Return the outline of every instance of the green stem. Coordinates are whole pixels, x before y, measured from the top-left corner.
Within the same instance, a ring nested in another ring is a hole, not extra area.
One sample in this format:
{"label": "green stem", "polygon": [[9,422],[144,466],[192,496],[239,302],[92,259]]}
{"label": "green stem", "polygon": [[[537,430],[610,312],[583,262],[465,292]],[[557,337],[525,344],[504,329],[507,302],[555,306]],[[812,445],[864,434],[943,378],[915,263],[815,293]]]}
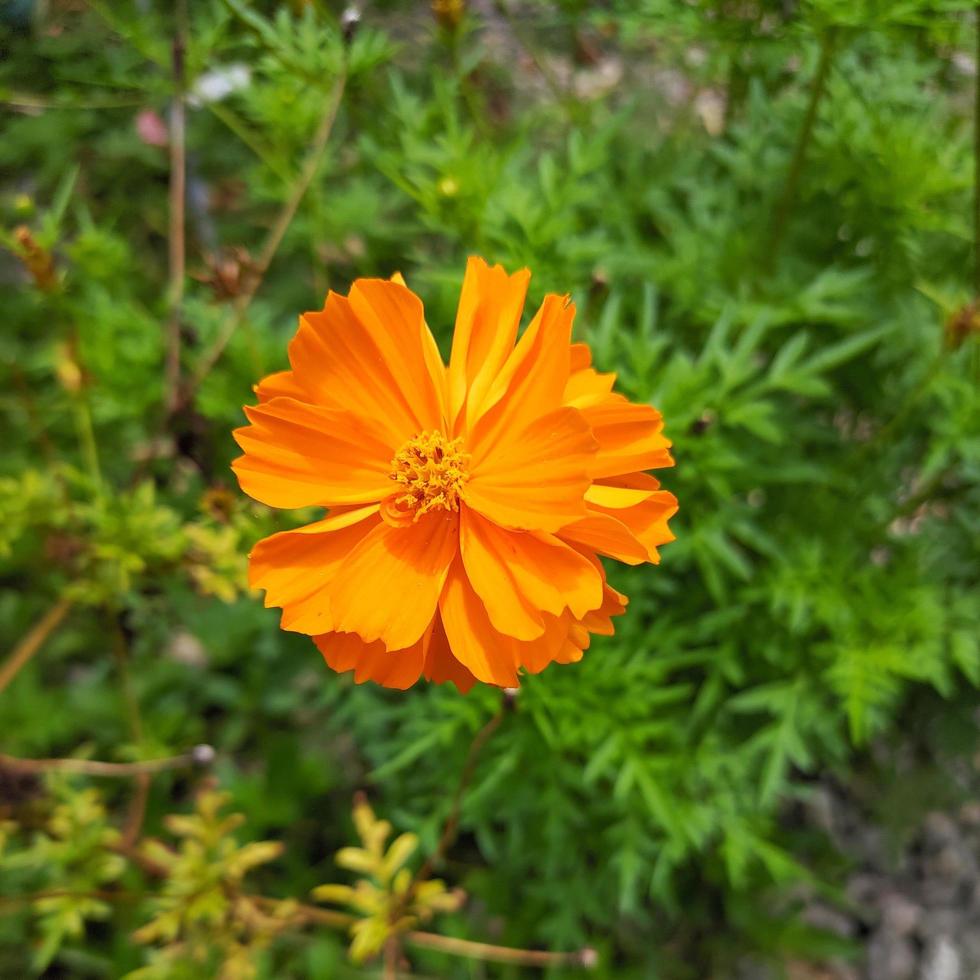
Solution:
{"label": "green stem", "polygon": [[836,37],[835,28],[827,28],[821,38],[818,63],[810,88],[809,100],[781,193],[774,208],[766,253],[762,260],[764,271],[769,270],[782,243],[789,217],[796,201],[808,149],[811,141],[820,103],[825,90],[832,60]]}
{"label": "green stem", "polygon": [[87,394],[84,389],[73,394],[72,399],[74,420],[85,464],[94,487],[96,502],[101,506],[103,499],[103,480],[94,430],[90,405]]}
{"label": "green stem", "polygon": [[976,74],[974,108],[974,294],[975,298],[980,298],[980,3],[976,8],[977,29],[976,34],[976,63],[978,67]]}
{"label": "green stem", "polygon": [[170,118],[170,141],[169,231],[168,235],[169,257],[169,280],[167,294],[169,313],[167,322],[165,368],[165,388],[168,405],[175,405],[179,396],[182,335],[182,314],[185,286],[186,258],[186,129],[185,96],[186,86],[185,59],[188,31],[187,0],[177,0],[175,11],[176,24],[172,46],[172,70],[173,94]]}

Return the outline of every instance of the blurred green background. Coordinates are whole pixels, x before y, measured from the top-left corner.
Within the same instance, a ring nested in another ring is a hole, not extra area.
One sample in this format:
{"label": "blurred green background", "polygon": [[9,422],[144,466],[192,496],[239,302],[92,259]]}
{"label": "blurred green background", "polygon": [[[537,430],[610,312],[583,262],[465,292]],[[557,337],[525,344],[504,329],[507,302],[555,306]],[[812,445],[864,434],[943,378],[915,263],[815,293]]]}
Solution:
{"label": "blurred green background", "polygon": [[[531,297],[570,291],[578,306],[576,332],[628,396],[662,409],[678,463],[662,477],[682,506],[660,568],[610,568],[611,583],[632,597],[614,638],[596,638],[582,663],[530,676],[477,761],[442,877],[469,896],[462,909],[425,925],[442,935],[555,952],[594,947],[599,977],[968,980],[980,974],[980,793],[977,686],[980,682],[980,353],[973,144],[977,77],[975,4],[956,0],[453,0],[361,4],[232,0],[8,0],[0,3],[0,427],[0,752],[23,759],[70,756],[120,762],[178,756],[203,742],[217,751],[209,771],[187,764],[145,780],[37,774],[0,758],[0,977],[380,977],[380,963],[348,963],[344,931],[242,924],[226,859],[233,828],[208,825],[201,853],[176,876],[131,859],[141,837],[172,841],[204,780],[216,780],[244,821],[235,839],[279,841],[248,876],[247,892],[308,903],[314,885],[352,880],[331,855],[354,838],[350,801],[363,789],[380,817],[420,836],[420,855],[433,853],[473,737],[498,709],[499,691],[426,687],[391,693],[329,672],[307,638],[285,633],[243,581],[247,551],[259,537],[310,516],[274,514],[240,495],[231,476],[232,430],[259,377],[283,367],[297,315],[359,276],[404,273],[446,352],[466,255],[533,270]],[[406,947],[403,975],[478,979],[566,975]],[[167,910],[177,916],[172,933],[133,932]]]}

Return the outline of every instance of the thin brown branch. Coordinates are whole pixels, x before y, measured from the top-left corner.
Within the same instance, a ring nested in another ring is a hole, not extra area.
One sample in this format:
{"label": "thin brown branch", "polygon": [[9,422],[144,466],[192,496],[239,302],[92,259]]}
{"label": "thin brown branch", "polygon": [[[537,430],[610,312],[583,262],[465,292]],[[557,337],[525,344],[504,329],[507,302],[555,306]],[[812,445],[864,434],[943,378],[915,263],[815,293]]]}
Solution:
{"label": "thin brown branch", "polygon": [[34,774],[53,771],[75,774],[116,778],[132,778],[200,765],[210,761],[213,751],[209,746],[199,746],[190,752],[177,756],[127,763],[123,763],[67,758],[25,759],[0,753],[0,768]]}
{"label": "thin brown branch", "polygon": [[385,943],[383,955],[383,980],[397,980],[398,976],[398,962],[400,954],[399,945],[397,938],[393,936]]}
{"label": "thin brown branch", "polygon": [[72,607],[72,600],[62,596],[38,621],[14,649],[0,668],[0,693],[2,693],[20,671],[38,651],[54,630],[58,627]]}
{"label": "thin brown branch", "polygon": [[88,899],[94,899],[113,902],[134,901],[141,897],[132,892],[103,889],[88,890],[54,889],[46,889],[26,895],[0,896],[0,909],[23,906],[38,901],[55,898]]}
{"label": "thin brown branch", "polygon": [[413,931],[405,934],[405,942],[416,947],[436,950],[450,955],[483,961],[542,968],[561,966],[591,969],[597,965],[598,957],[595,950],[587,948],[569,952],[551,952],[507,947],[444,936],[432,933]]}
{"label": "thin brown branch", "polygon": [[151,784],[151,775],[147,773],[140,773],[135,776],[136,785],[131,799],[124,826],[122,840],[124,845],[131,848],[135,846],[140,836],[145,819]]}
{"label": "thin brown branch", "polygon": [[206,352],[182,394],[178,408],[189,401],[220,358],[232,337],[244,321],[249,307],[267,272],[305,195],[317,172],[325,154],[329,138],[334,126],[346,86],[346,70],[338,79],[328,105],[315,134],[306,159],[291,192],[268,234],[262,249],[255,263],[249,286],[237,299],[229,315],[223,323],[211,348]]}
{"label": "thin brown branch", "polygon": [[[119,673],[120,691],[126,706],[133,742],[140,747],[145,739],[139,702],[134,691],[129,666],[129,643],[121,615],[115,615],[113,623],[115,642],[115,654]],[[145,816],[151,782],[150,773],[142,773],[135,776],[136,785],[125,822],[122,841],[125,847],[130,848],[134,846],[139,837]]]}
{"label": "thin brown branch", "polygon": [[[325,909],[301,903],[291,903],[296,917],[301,920],[308,923],[324,925],[331,928],[347,929],[359,920],[355,916],[345,913],[329,909]],[[249,894],[247,897],[261,907],[267,909],[277,908],[283,900]]]}
{"label": "thin brown branch", "polygon": [[[514,948],[444,936],[424,931],[408,931],[400,937],[411,946],[433,950],[460,957],[484,961],[544,968],[554,966],[593,968],[597,963],[597,953],[589,948],[568,952],[552,952]],[[292,905],[296,918],[311,924],[320,924],[331,928],[346,929],[358,921],[356,917],[348,914],[299,903]],[[261,907],[273,908],[281,904],[281,900],[252,895],[246,896]]]}
{"label": "thin brown branch", "polygon": [[170,159],[169,208],[169,258],[168,315],[165,370],[165,386],[168,410],[172,410],[179,400],[180,384],[181,322],[185,282],[186,258],[186,173],[185,58],[188,29],[186,0],[177,0],[175,7],[176,22],[172,50],[173,99],[171,104],[169,143]]}

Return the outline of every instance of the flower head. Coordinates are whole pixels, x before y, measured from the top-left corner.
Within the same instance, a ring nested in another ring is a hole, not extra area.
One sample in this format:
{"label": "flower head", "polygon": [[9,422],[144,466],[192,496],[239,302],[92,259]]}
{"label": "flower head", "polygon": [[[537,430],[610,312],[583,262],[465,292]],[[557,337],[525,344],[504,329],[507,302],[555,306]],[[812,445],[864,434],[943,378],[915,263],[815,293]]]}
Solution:
{"label": "flower head", "polygon": [[232,464],[245,493],[275,508],[328,507],[324,520],[261,540],[250,555],[250,584],[266,590],[266,605],[282,608],[282,628],[310,635],[333,669],[395,688],[406,688],[421,678],[454,682],[463,692],[479,681],[504,687],[517,687],[519,673],[580,660],[592,633],[609,634],[628,600],[607,583],[599,555],[634,564],[659,561],[657,546],[674,539],[666,524],[677,508],[675,498],[644,470],[673,465],[659,412],[612,392],[614,376],[594,371],[587,346],[570,342],[574,307],[565,296],[548,295],[519,339],[518,332],[530,275],[526,270],[511,275],[474,257],[467,263],[448,368],[444,365],[425,320],[421,302],[400,280],[357,279],[346,298],[331,292],[322,311],[303,315],[289,350],[291,369],[266,378],[257,386],[258,406],[245,408],[250,424],[234,432],[244,454]]}

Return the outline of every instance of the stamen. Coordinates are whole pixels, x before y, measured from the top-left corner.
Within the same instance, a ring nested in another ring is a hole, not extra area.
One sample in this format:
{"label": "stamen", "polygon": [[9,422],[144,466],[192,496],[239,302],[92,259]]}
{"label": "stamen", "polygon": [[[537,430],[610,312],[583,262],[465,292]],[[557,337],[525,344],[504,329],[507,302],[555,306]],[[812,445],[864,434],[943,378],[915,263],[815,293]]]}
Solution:
{"label": "stamen", "polygon": [[468,477],[469,454],[463,451],[461,438],[449,440],[439,430],[420,433],[404,445],[392,459],[390,477],[399,487],[384,503],[383,514],[388,523],[402,525],[417,522],[423,515],[437,509],[458,512],[460,493]]}

